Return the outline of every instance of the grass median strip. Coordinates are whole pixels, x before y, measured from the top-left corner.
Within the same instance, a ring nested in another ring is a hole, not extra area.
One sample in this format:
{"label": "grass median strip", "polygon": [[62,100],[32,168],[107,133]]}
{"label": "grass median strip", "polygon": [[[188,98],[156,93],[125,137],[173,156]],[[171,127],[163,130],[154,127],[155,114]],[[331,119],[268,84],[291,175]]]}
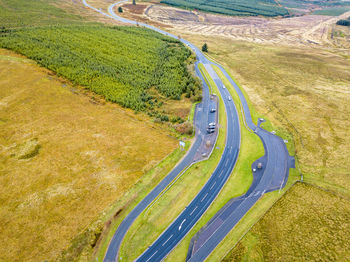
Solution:
{"label": "grass median strip", "polygon": [[[251,164],[259,157],[263,156],[264,152],[263,146],[259,138],[255,134],[250,132],[244,125],[242,118],[240,103],[238,97],[233,88],[226,78],[225,78],[216,70],[217,68],[213,67],[216,72],[230,92],[237,109],[240,121],[241,135],[241,146],[240,151],[236,165],[230,177],[215,201],[213,203],[201,219],[191,231],[177,247],[168,257],[165,261],[174,261],[185,260],[189,244],[192,237],[228,202],[231,198],[239,196],[245,193],[251,185],[253,177],[251,171]],[[200,69],[211,83],[214,83],[207,72],[203,65],[200,65]],[[220,93],[216,86],[212,84],[214,93]]]}
{"label": "grass median strip", "polygon": [[121,248],[120,255],[124,261],[131,261],[137,258],[150,244],[154,242],[157,238],[168,226],[184,209],[192,200],[204,185],[215,169],[221,158],[225,144],[226,132],[226,116],[223,102],[220,97],[219,108],[219,133],[216,146],[211,156],[208,160],[194,164],[185,174],[174,183],[172,187],[148,209],[137,218],[125,237]]}

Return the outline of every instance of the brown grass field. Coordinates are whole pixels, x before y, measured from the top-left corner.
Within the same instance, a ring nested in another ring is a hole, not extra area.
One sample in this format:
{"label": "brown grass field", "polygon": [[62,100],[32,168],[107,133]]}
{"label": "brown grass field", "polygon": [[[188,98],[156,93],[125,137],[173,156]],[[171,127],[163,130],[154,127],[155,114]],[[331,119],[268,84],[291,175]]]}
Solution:
{"label": "brown grass field", "polygon": [[71,240],[91,224],[100,214],[135,184],[143,175],[177,147],[177,141],[165,127],[153,123],[141,113],[137,115],[116,105],[105,103],[99,98],[54,76],[50,71],[41,68],[29,60],[5,50],[0,50],[0,179],[1,188],[0,231],[2,241],[0,245],[0,261],[54,261],[62,251],[69,246]]}
{"label": "brown grass field", "polygon": [[273,206],[263,218],[250,231],[226,257],[223,261],[227,262],[232,261],[346,261],[350,261],[350,244],[349,240],[350,228],[350,209],[349,200],[306,184],[297,184],[279,201]]}

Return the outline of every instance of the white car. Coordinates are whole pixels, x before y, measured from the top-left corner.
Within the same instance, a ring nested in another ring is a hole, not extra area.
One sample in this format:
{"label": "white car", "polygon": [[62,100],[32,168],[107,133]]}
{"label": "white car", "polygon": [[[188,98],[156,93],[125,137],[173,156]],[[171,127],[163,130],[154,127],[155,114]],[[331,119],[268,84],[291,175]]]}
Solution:
{"label": "white car", "polygon": [[229,96],[228,99],[230,101],[233,99]]}

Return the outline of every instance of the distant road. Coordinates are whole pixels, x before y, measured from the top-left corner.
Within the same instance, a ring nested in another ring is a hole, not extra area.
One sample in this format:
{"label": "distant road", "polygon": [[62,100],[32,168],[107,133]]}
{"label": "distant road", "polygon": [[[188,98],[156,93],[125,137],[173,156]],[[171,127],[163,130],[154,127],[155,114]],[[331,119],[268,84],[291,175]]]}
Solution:
{"label": "distant road", "polygon": [[[188,206],[144,253],[136,261],[162,261],[168,254],[186,235],[209,207],[224,185],[232,172],[236,162],[240,147],[240,130],[238,114],[233,101],[228,99],[230,95],[229,91],[223,88],[224,84],[210,65],[217,65],[234,87],[242,103],[246,123],[250,129],[254,130],[263,142],[265,150],[265,164],[258,184],[253,184],[248,198],[242,200],[238,206],[231,210],[232,223],[224,223],[215,231],[216,235],[212,234],[204,244],[189,257],[192,261],[203,261],[214,249],[232,228],[265,192],[283,187],[287,180],[290,160],[286,147],[282,139],[256,126],[252,120],[247,102],[240,89],[221,66],[212,62],[195,46],[189,42],[174,35],[153,26],[123,18],[116,15],[114,11],[115,6],[127,1],[121,1],[109,6],[107,14],[87,4],[86,0],[82,0],[85,5],[106,16],[125,23],[134,24],[151,29],[160,33],[179,40],[193,50],[197,55],[196,70],[197,75],[203,80],[203,76],[198,68],[198,63],[202,63],[217,86],[224,102],[227,120],[226,145],[220,161],[213,174],[201,190]],[[118,254],[122,240],[133,222],[142,212],[181,171],[191,164],[191,160],[201,142],[201,137],[197,136],[194,144],[184,159],[131,211],[118,228],[111,241],[107,252],[104,261],[118,261]],[[200,129],[205,132],[207,121],[209,93],[207,85],[204,80],[203,97],[203,113],[198,118]]]}

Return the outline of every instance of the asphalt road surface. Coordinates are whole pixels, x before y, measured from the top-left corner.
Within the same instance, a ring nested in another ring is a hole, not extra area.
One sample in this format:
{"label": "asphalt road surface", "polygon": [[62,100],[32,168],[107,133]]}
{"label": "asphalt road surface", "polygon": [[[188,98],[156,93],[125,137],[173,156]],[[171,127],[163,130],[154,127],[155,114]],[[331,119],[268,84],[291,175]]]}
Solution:
{"label": "asphalt road surface", "polygon": [[[197,74],[203,81],[203,77],[198,69],[198,62],[203,64],[219,89],[224,102],[227,120],[227,132],[225,149],[220,161],[213,174],[198,194],[187,207],[143,254],[136,261],[162,261],[168,254],[192,228],[214,200],[231,174],[236,162],[240,146],[240,131],[238,115],[233,100],[229,100],[230,94],[211,66],[215,64],[207,59],[199,49],[184,39],[179,39],[197,54],[196,70]],[[287,179],[288,174],[289,158],[288,152],[282,139],[256,126],[252,121],[248,105],[241,91],[223,68],[217,65],[235,88],[243,105],[245,119],[249,128],[256,131],[257,135],[262,139],[264,146],[266,163],[259,183],[252,188],[250,197],[244,198],[235,208],[227,209],[232,211],[229,215],[232,223],[223,223],[194,254],[189,258],[194,261],[203,261],[232,228],[265,192],[283,187]],[[138,216],[161,192],[175,177],[190,165],[196,151],[202,142],[203,137],[197,135],[195,142],[185,157],[126,217],[118,228],[111,241],[107,252],[104,261],[117,261],[120,245],[127,231],[133,222]],[[86,6],[104,15],[125,23],[134,24],[151,29],[160,33],[177,39],[178,37],[153,26],[119,17],[113,11],[115,6],[126,1],[121,1],[109,6],[109,15],[87,4],[86,0],[82,0]],[[209,99],[209,91],[204,81],[202,106],[203,110],[201,114],[197,114],[196,119],[200,133],[205,132],[208,121]]]}

